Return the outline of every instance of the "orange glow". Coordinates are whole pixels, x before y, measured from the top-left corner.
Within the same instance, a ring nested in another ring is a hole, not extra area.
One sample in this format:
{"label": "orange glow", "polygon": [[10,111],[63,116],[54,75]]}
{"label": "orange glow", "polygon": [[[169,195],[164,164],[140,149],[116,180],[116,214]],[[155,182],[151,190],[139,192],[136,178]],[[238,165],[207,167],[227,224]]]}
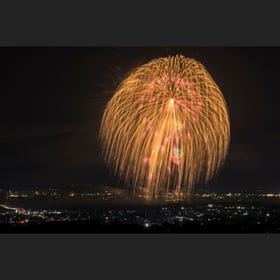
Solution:
{"label": "orange glow", "polygon": [[225,101],[219,88],[203,65],[193,59],[187,58],[181,55],[155,59],[139,67],[125,80],[121,84],[107,105],[104,113],[100,130],[100,139],[103,145],[103,152],[107,164],[119,178],[133,186],[135,190],[142,191],[150,199],[160,194],[177,193],[186,192],[191,193],[196,183],[204,183],[210,180],[223,164],[227,153],[230,136],[230,128],[229,117]]}

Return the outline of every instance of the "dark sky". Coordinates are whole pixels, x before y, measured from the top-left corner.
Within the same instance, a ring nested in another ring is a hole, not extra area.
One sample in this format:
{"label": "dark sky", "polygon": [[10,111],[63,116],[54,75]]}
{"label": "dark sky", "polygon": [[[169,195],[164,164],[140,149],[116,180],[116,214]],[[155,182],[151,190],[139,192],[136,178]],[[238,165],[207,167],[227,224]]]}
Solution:
{"label": "dark sky", "polygon": [[181,54],[199,60],[206,68],[222,91],[229,108],[231,124],[231,141],[228,156],[224,167],[207,186],[214,191],[238,191],[243,189],[254,190],[260,187],[269,191],[280,191],[279,180],[279,144],[280,140],[279,123],[279,102],[280,48],[223,48],[219,47],[205,48],[88,48],[29,48],[0,48],[0,55],[0,120],[1,124],[0,143],[0,187],[45,183],[49,184],[78,183],[109,184],[113,181],[103,163],[97,138],[100,121],[105,105],[122,79],[126,77],[130,71],[153,58],[175,54]]}

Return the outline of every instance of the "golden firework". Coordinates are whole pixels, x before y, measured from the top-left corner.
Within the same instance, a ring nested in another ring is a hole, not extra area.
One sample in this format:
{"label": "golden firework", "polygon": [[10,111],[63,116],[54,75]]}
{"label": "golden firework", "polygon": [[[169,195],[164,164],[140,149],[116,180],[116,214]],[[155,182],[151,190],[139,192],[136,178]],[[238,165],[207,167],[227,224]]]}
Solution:
{"label": "golden firework", "polygon": [[118,176],[137,190],[143,190],[149,199],[159,194],[191,192],[197,183],[207,182],[216,173],[223,163],[227,152],[230,136],[230,130],[229,117],[225,101],[220,90],[202,64],[193,59],[187,58],[181,55],[177,55],[153,60],[141,66],[131,73],[128,78],[123,81],[106,107],[101,124],[100,139],[103,145],[103,151],[107,163]]}

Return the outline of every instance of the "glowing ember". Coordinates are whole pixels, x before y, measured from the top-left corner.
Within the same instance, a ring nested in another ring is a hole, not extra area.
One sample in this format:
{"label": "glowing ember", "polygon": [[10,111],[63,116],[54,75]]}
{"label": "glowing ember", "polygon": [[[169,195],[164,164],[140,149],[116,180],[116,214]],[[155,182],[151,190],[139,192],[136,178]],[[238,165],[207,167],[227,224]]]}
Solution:
{"label": "glowing ember", "polygon": [[187,192],[191,193],[196,183],[208,181],[218,170],[224,161],[227,152],[230,136],[230,129],[229,118],[225,101],[220,90],[204,67],[198,61],[182,56],[155,59],[136,69],[120,86],[106,107],[103,117],[100,132],[100,139],[104,147],[103,151],[107,163],[119,178],[133,185],[135,189],[143,191],[150,198],[159,194]]}

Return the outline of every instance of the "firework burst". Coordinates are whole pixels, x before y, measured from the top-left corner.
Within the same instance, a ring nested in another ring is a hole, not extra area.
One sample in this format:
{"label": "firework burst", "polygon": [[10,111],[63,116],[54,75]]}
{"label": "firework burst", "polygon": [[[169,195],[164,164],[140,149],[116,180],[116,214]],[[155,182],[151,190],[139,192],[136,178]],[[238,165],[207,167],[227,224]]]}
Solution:
{"label": "firework burst", "polygon": [[222,93],[202,64],[193,59],[178,55],[154,60],[141,66],[131,73],[128,78],[123,81],[106,107],[101,124],[100,139],[103,145],[103,150],[106,161],[117,176],[138,190],[144,191],[147,197],[151,198],[158,194],[177,193],[186,192],[190,194],[197,183],[207,182],[219,169],[223,163],[227,152],[230,136],[230,128],[228,112]]}

